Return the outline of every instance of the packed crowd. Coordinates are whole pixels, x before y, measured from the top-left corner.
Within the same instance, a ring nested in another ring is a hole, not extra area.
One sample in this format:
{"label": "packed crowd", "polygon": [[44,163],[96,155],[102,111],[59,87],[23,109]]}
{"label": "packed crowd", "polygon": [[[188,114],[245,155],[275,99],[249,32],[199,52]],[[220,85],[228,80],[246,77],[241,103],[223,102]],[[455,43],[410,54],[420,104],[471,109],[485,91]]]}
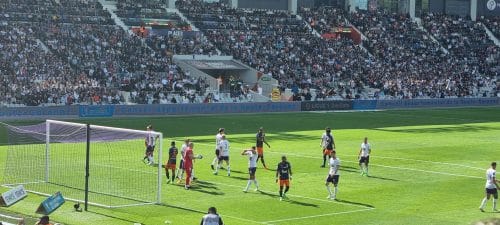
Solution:
{"label": "packed crowd", "polygon": [[0,21],[20,21],[46,23],[73,23],[96,24],[114,24],[110,14],[104,10],[101,4],[97,1],[71,1],[39,0],[13,0],[11,1],[4,1],[0,2]]}
{"label": "packed crowd", "polygon": [[[72,23],[68,21],[61,21],[49,23],[40,23],[32,21],[1,20],[0,32],[1,79],[0,104],[39,105],[64,104],[119,104],[127,102],[121,91],[136,91],[138,97],[132,99],[133,102],[142,103],[151,101],[140,96],[166,96],[174,92],[181,97],[186,96],[190,93],[197,94],[203,93],[205,85],[203,81],[193,81],[172,63],[170,56],[147,46],[140,37],[130,35],[115,25],[104,25],[92,23]],[[85,17],[89,7],[97,7],[97,1],[86,1],[85,5],[79,1],[67,1],[62,4],[52,2],[43,3],[49,12],[64,7],[81,7],[78,12],[74,11],[73,17]],[[0,8],[0,15],[5,15],[5,11],[13,8]],[[159,79],[162,89],[155,88]],[[13,2],[22,5],[24,1]]]}
{"label": "packed crowd", "polygon": [[[200,79],[193,79],[188,71],[183,71],[172,62],[172,54],[219,54],[230,55],[264,74],[272,75],[283,89],[291,88],[294,100],[331,99],[378,98],[430,98],[482,96],[498,95],[500,90],[496,78],[500,73],[500,50],[488,38],[480,24],[451,16],[429,14],[423,18],[423,28],[412,22],[408,16],[392,14],[382,11],[374,13],[362,11],[348,14],[336,8],[299,9],[300,17],[283,11],[234,9],[217,2],[207,3],[195,0],[176,1],[176,5],[183,14],[203,31],[204,35],[153,35],[146,37],[131,35],[114,24],[109,15],[96,0],[82,1],[70,0],[63,3],[56,1],[13,0],[10,4],[0,3],[0,74],[0,103],[32,105],[55,104],[121,104],[129,100],[122,93],[130,93],[130,100],[135,103],[216,102],[219,97],[206,93],[207,81]],[[139,18],[156,17],[157,11],[147,10],[155,8],[162,12],[159,1],[140,1],[120,0],[118,11]],[[322,39],[318,34],[329,32],[332,27],[350,25],[350,21],[368,38],[362,47],[354,44],[349,38],[341,37],[332,40]],[[231,97],[246,96],[251,89],[246,84],[231,91]],[[37,12],[28,7],[28,2],[41,9]],[[375,90],[374,96],[363,96],[368,90]],[[489,28],[495,33],[495,23],[488,23]],[[485,87],[497,93],[482,93]],[[90,19],[94,14],[99,22]]]}
{"label": "packed crowd", "polygon": [[500,16],[496,16],[494,17],[489,17],[485,18],[485,17],[480,18],[480,22],[481,22],[494,34],[497,39],[500,39]]}
{"label": "packed crowd", "polygon": [[358,92],[360,88],[359,82],[352,82],[358,85],[351,87],[341,83],[334,85],[336,79],[348,79],[355,80],[359,79],[351,73],[355,70],[346,69],[351,66],[358,67],[357,63],[368,55],[357,46],[353,45],[351,40],[345,39],[334,41],[326,41],[315,35],[309,25],[302,19],[283,11],[255,11],[230,8],[221,3],[203,3],[199,1],[178,1],[177,6],[195,25],[203,30],[206,37],[224,54],[231,55],[264,74],[269,74],[279,81],[281,88],[299,87],[293,89],[296,94],[299,89],[313,87],[322,91],[329,95],[346,95],[350,92]]}

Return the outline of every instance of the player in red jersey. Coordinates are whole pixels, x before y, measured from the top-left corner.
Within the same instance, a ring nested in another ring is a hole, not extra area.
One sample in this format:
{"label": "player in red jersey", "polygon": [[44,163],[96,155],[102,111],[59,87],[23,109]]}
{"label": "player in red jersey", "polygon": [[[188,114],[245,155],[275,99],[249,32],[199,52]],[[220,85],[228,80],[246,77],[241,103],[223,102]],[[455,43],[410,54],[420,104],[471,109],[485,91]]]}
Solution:
{"label": "player in red jersey", "polygon": [[190,187],[191,179],[191,176],[193,168],[193,161],[194,157],[193,150],[194,145],[191,141],[188,145],[188,148],[186,149],[183,161],[184,161],[184,169],[186,173],[186,177],[185,188],[187,191]]}

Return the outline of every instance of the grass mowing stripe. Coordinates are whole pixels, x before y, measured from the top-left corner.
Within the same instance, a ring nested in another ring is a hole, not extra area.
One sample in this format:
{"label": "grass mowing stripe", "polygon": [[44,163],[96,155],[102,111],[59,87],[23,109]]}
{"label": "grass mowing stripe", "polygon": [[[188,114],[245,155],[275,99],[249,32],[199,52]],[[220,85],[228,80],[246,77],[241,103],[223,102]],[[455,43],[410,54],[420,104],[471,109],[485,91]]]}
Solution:
{"label": "grass mowing stripe", "polygon": [[[352,204],[343,202],[327,200],[310,197],[292,194],[287,194],[287,196],[289,196],[306,199],[318,201],[323,202],[333,203],[338,204],[352,206],[363,208],[368,208],[373,209],[374,207],[363,206],[356,204]],[[204,181],[204,182],[221,185],[225,186],[241,188],[241,186],[234,185],[217,182]],[[263,190],[261,190],[259,191],[265,193],[270,194],[274,194],[275,192]]]}
{"label": "grass mowing stripe", "polygon": [[[376,155],[378,156],[370,156],[371,158],[375,158],[392,159],[408,161],[413,161],[420,162],[437,164],[448,165],[457,166],[466,168],[475,169],[483,171],[484,169],[485,168],[481,168],[469,166],[461,164],[450,163],[444,162],[440,162],[424,160],[414,159],[405,158],[395,157],[384,156],[380,156]],[[359,156],[357,155],[343,155],[346,156]]]}
{"label": "grass mowing stripe", "polygon": [[[472,178],[479,179],[484,179],[484,177],[474,176],[464,175],[460,174],[456,174],[444,172],[434,171],[428,170],[412,169],[414,168],[402,167],[390,166],[378,164],[369,164],[372,166],[382,167],[387,168],[403,170],[407,170],[420,172],[438,174],[451,176],[462,177]],[[304,155],[300,154],[292,153],[286,153],[270,151],[268,150],[267,152],[275,154],[279,154],[283,155],[283,154],[295,156],[300,157],[311,158],[318,159],[322,159],[321,157]],[[357,161],[341,160],[344,162],[354,163],[358,163]]]}
{"label": "grass mowing stripe", "polygon": [[355,210],[340,212],[332,213],[317,215],[300,217],[290,218],[278,220],[266,221],[262,222],[265,224],[276,223],[288,221],[297,220],[309,219],[314,218],[328,216],[343,214],[355,213],[365,211],[373,210],[376,208],[367,208],[363,209]]}

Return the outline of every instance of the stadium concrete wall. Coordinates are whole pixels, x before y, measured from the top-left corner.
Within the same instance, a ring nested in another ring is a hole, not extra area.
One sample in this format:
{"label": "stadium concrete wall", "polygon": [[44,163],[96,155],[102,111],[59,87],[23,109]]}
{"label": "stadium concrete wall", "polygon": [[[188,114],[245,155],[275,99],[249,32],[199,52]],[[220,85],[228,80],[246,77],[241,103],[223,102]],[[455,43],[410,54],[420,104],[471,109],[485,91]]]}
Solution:
{"label": "stadium concrete wall", "polygon": [[364,100],[320,101],[284,102],[244,103],[221,103],[199,104],[166,104],[144,105],[82,105],[42,107],[38,106],[34,107],[0,107],[0,120],[13,119],[31,119],[54,118],[69,118],[110,117],[145,116],[178,115],[202,115],[206,114],[251,113],[288,112],[311,111],[352,110],[402,109],[421,108],[448,107],[487,106],[500,106],[500,98],[452,98],[448,99],[416,99],[394,100]]}

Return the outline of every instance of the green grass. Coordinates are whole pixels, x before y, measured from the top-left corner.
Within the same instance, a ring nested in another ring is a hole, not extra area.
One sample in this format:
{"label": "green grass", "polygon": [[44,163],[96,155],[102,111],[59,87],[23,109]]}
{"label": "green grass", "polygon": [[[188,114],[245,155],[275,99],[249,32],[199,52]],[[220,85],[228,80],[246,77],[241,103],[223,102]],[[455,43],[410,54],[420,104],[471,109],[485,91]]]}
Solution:
{"label": "green grass", "polygon": [[[89,122],[102,125],[142,129],[148,124],[153,124],[157,131],[163,131],[165,147],[172,140],[180,141],[187,137],[195,141],[195,153],[203,154],[205,158],[195,163],[196,176],[200,179],[192,190],[186,191],[179,185],[163,185],[162,205],[152,205],[110,209],[91,206],[88,212],[74,212],[71,202],[66,204],[52,214],[51,218],[64,224],[129,225],[135,222],[151,225],[160,225],[168,221],[172,224],[198,224],[202,215],[211,206],[216,206],[227,224],[383,224],[470,224],[474,221],[490,218],[499,218],[500,214],[490,213],[492,203],[488,202],[488,213],[481,213],[477,208],[484,194],[484,173],[491,161],[500,161],[500,107],[482,108],[404,110],[373,112],[256,114],[240,115],[99,119],[77,122]],[[294,174],[289,194],[290,200],[279,202],[277,195],[278,188],[274,180],[275,172],[262,169],[259,162],[257,177],[264,192],[242,193],[247,177],[247,159],[239,155],[240,151],[253,145],[255,132],[259,126],[264,126],[271,148],[265,148],[266,161],[273,169],[285,153],[291,163]],[[319,144],[325,126],[332,127],[336,142],[338,155],[342,162],[338,196],[339,201],[326,200],[327,192],[324,186],[324,180],[328,171],[318,167],[322,162]],[[209,167],[213,153],[214,134],[219,127],[225,127],[231,146],[231,177],[227,177],[224,170],[217,176],[213,175]],[[358,171],[357,154],[361,141],[366,135],[373,147],[370,169],[371,177],[361,177]],[[0,208],[0,212],[38,217],[34,212],[43,197],[31,193],[26,199],[8,208]],[[138,162],[144,151],[140,149],[130,167],[142,170],[152,169]],[[0,174],[3,174],[7,147],[3,145],[0,149]],[[0,136],[6,137],[2,130]]]}

